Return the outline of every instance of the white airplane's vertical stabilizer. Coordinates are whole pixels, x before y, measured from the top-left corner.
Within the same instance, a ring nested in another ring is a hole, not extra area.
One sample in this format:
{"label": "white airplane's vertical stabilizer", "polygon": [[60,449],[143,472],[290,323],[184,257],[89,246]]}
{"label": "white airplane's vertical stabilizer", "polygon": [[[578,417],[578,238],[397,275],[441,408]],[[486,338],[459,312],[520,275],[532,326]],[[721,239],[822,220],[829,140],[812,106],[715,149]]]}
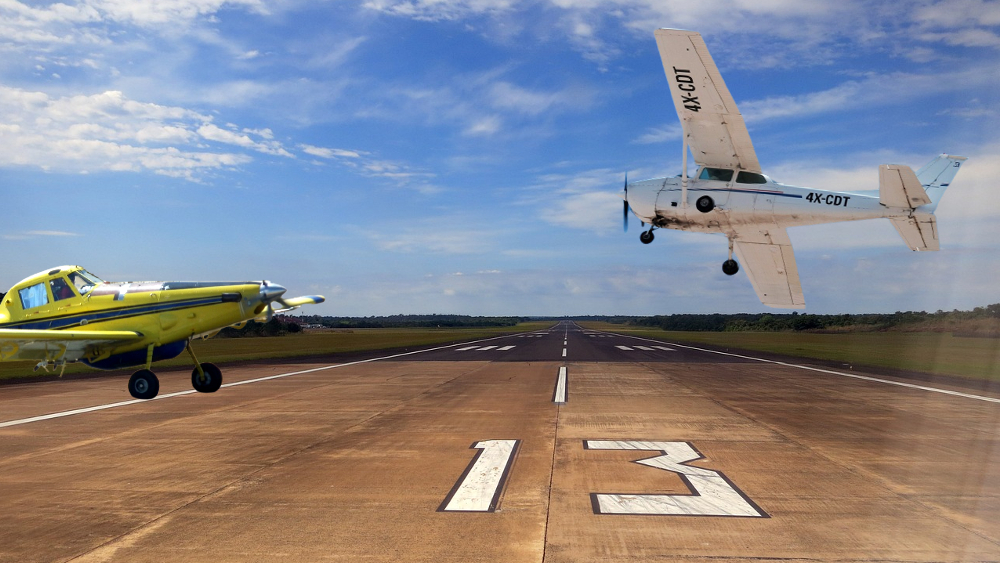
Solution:
{"label": "white airplane's vertical stabilizer", "polygon": [[916,172],[916,176],[932,202],[929,208],[931,212],[936,208],[945,190],[950,184],[967,157],[941,154]]}
{"label": "white airplane's vertical stabilizer", "polygon": [[906,165],[881,165],[879,171],[880,184],[879,197],[880,203],[887,207],[900,208],[912,210],[909,216],[889,218],[910,249],[916,251],[932,251],[939,250],[938,228],[933,213],[945,190],[950,184],[966,157],[941,154],[915,173]]}

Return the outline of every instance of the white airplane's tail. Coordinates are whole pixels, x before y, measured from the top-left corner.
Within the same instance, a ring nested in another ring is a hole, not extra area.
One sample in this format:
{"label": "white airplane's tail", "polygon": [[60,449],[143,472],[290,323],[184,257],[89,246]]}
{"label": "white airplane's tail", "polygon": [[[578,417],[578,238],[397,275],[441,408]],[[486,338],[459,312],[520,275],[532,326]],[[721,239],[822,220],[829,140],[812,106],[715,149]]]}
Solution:
{"label": "white airplane's tail", "polygon": [[929,211],[934,212],[945,190],[951,183],[963,162],[967,160],[967,157],[941,154],[916,172],[917,178],[931,200]]}
{"label": "white airplane's tail", "polygon": [[915,251],[930,251],[939,250],[938,231],[934,212],[945,190],[954,178],[965,157],[941,154],[915,173],[906,165],[881,165],[879,197],[881,203],[887,207],[908,208],[912,210],[908,217],[895,217],[890,219],[908,247]]}

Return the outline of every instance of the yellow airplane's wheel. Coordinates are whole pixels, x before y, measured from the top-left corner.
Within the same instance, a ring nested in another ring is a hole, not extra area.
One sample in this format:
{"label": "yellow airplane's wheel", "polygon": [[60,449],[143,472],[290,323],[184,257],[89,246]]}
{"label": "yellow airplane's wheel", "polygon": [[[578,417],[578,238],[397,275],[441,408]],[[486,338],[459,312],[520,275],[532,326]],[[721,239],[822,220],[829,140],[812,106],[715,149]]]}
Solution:
{"label": "yellow airplane's wheel", "polygon": [[197,368],[193,370],[192,377],[192,385],[196,391],[204,393],[211,393],[217,391],[220,387],[222,383],[222,376],[221,371],[218,367],[211,363],[200,363],[201,370],[205,373],[203,378]]}
{"label": "yellow airplane's wheel", "polygon": [[137,399],[152,399],[158,394],[159,386],[158,379],[152,371],[144,369],[134,373],[129,380],[128,387],[130,394]]}

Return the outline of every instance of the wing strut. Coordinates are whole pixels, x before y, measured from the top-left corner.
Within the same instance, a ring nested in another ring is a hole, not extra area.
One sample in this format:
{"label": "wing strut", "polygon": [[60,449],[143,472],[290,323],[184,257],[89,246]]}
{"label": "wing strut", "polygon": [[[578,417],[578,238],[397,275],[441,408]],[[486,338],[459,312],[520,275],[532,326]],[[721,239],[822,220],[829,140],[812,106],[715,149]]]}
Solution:
{"label": "wing strut", "polygon": [[686,209],[688,205],[687,188],[688,190],[687,161],[688,154],[687,133],[687,129],[685,125],[682,129],[682,146],[683,150],[682,163],[682,209]]}

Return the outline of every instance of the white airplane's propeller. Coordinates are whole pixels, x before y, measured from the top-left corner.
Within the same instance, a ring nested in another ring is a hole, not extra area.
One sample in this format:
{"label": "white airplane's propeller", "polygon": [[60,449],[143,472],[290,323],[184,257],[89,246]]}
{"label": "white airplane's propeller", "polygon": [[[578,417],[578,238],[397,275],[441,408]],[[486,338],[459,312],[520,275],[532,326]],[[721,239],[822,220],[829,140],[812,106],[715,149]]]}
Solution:
{"label": "white airplane's propeller", "polygon": [[628,192],[627,171],[625,175],[624,191],[624,195],[623,220],[623,227],[625,232],[627,232],[629,224],[628,217],[629,213]]}

